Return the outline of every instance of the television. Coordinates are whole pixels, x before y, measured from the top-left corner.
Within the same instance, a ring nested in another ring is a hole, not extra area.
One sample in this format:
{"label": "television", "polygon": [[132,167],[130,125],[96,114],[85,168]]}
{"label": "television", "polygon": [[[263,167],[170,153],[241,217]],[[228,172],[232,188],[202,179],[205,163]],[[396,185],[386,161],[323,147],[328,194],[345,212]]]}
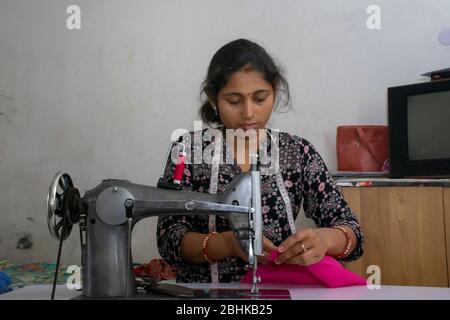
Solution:
{"label": "television", "polygon": [[387,88],[388,90],[388,111],[389,145],[390,177],[395,178],[450,178],[450,79]]}

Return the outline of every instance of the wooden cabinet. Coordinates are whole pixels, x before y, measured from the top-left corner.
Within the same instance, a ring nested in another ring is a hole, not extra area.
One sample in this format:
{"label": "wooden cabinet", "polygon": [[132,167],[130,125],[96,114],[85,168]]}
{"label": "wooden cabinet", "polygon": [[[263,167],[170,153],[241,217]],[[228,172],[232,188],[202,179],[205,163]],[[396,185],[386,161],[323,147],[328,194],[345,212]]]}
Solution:
{"label": "wooden cabinet", "polygon": [[444,213],[446,236],[446,249],[447,263],[448,281],[448,285],[450,288],[450,188],[444,188],[443,190],[444,204]]}
{"label": "wooden cabinet", "polygon": [[377,265],[381,269],[381,285],[398,285],[444,287],[450,287],[450,188],[435,186],[387,186],[385,187],[342,187],[343,194],[348,203],[360,220],[365,236],[365,254],[358,261],[346,264],[347,268],[367,278],[366,268],[371,265]]}

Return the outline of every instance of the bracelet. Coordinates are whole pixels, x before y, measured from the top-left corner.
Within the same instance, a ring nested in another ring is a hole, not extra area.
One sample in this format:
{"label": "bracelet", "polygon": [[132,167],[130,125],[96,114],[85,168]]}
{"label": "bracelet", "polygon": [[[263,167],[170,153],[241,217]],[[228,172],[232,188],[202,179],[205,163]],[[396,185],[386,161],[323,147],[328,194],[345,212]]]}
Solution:
{"label": "bracelet", "polygon": [[208,256],[207,252],[207,248],[208,242],[212,236],[213,235],[218,233],[216,232],[212,232],[207,235],[207,236],[203,241],[202,248],[203,246],[203,256],[206,261],[210,263],[215,263],[215,261],[212,261]]}
{"label": "bracelet", "polygon": [[343,232],[346,238],[346,244],[343,252],[336,256],[337,259],[341,259],[345,257],[349,254],[352,244],[352,240],[349,234],[349,233],[344,227],[340,226],[333,226],[331,227],[339,230]]}

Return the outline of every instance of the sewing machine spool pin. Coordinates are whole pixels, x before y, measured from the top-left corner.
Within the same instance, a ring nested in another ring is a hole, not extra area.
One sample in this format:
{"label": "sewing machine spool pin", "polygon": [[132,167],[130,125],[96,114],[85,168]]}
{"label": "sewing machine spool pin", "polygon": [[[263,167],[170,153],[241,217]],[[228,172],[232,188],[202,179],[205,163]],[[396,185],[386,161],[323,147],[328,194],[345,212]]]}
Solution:
{"label": "sewing machine spool pin", "polygon": [[165,159],[172,159],[171,153],[172,153],[175,147],[181,147],[181,150],[178,150],[177,159],[175,166],[175,169],[171,178],[171,181],[165,181],[164,177],[167,169],[167,161],[165,164],[161,173],[161,175],[158,181],[157,186],[161,188],[177,190],[181,190],[181,183],[183,176],[184,169],[186,160],[186,146],[182,142],[182,136],[178,141],[174,141],[170,142]]}

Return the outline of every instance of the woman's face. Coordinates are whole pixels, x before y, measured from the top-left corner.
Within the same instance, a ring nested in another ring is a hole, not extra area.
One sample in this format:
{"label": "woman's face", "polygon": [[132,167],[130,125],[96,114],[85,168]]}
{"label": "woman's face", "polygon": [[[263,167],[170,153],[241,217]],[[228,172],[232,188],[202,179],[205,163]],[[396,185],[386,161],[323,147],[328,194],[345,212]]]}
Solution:
{"label": "woman's face", "polygon": [[272,85],[264,79],[264,77],[260,72],[256,71],[249,67],[245,67],[241,70],[236,72],[231,75],[227,84],[219,92],[217,98],[218,111],[221,119],[225,127],[229,129],[236,129],[240,128],[244,130],[251,129],[264,129],[272,113],[275,97],[274,91]]}

